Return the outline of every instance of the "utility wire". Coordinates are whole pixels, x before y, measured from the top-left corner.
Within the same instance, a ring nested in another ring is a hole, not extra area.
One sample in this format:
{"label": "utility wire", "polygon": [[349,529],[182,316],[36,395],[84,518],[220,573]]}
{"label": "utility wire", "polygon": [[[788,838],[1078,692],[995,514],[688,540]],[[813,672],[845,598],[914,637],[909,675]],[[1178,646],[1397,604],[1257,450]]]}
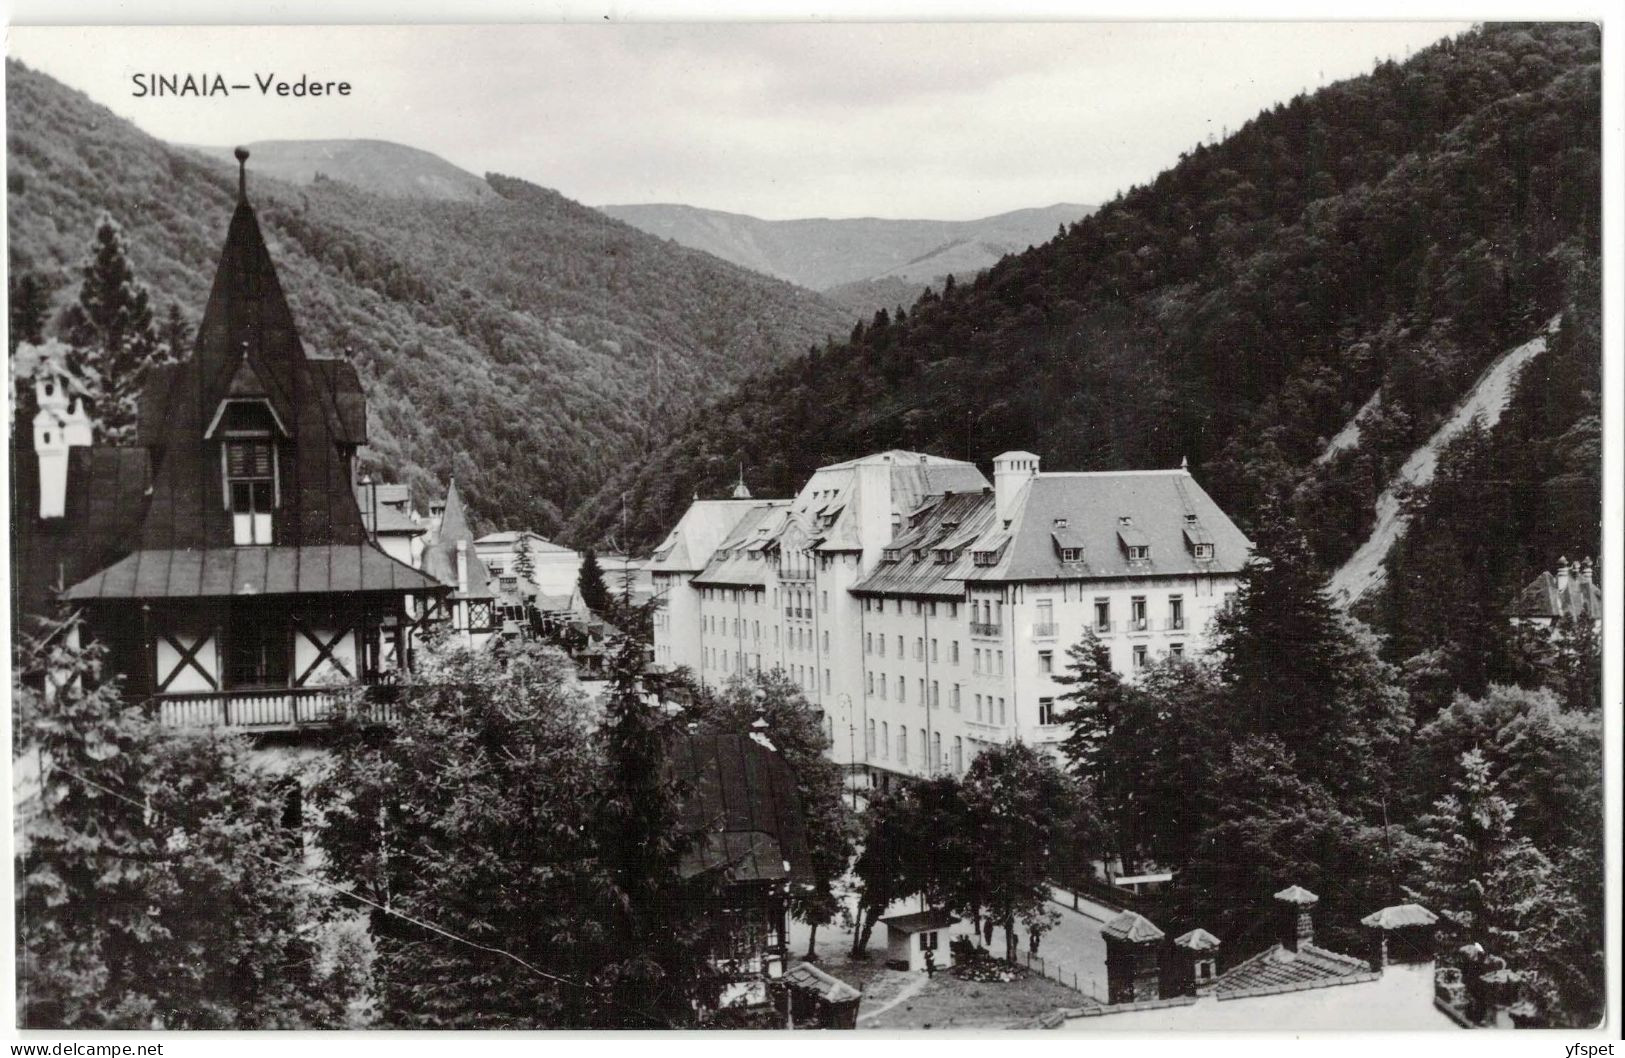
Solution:
{"label": "utility wire", "polygon": [[[387,914],[467,946],[505,957],[544,979],[591,993],[599,991],[590,986],[545,971],[510,951],[471,940],[444,928],[379,903],[361,895],[250,850],[248,854],[276,871],[299,878],[307,883],[328,889],[361,902]],[[150,806],[57,764],[53,768],[85,784],[146,812],[150,810]],[[611,1000],[611,1005],[650,1021],[662,1023],[671,1028],[680,1027],[668,1019],[649,1011],[624,1005]]]}

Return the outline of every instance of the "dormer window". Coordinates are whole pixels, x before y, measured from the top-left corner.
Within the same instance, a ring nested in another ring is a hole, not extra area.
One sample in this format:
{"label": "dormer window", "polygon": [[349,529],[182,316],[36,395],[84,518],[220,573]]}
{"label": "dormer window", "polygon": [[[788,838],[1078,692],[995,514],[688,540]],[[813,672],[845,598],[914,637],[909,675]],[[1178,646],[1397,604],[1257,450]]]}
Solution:
{"label": "dormer window", "polygon": [[1197,543],[1193,549],[1195,558],[1199,560],[1212,560],[1214,553],[1212,543]]}
{"label": "dormer window", "polygon": [[1064,562],[1074,562],[1078,560],[1078,551],[1074,548],[1061,548],[1061,560]]}
{"label": "dormer window", "polygon": [[1130,561],[1142,561],[1148,559],[1149,555],[1149,547],[1144,545],[1133,545],[1128,547],[1128,557]]}
{"label": "dormer window", "polygon": [[973,564],[977,566],[984,567],[994,566],[996,562],[997,551],[979,550],[973,553]]}
{"label": "dormer window", "polygon": [[900,560],[901,556],[901,550],[894,548],[886,548],[883,554],[884,560],[888,562],[895,562]]}
{"label": "dormer window", "polygon": [[1065,517],[1058,517],[1053,520],[1053,528],[1056,530],[1066,530],[1069,526],[1069,520]]}
{"label": "dormer window", "polygon": [[275,445],[267,436],[262,439],[230,438],[223,443],[226,504],[232,515],[234,545],[267,545],[272,543],[272,517],[277,497],[277,465]]}
{"label": "dormer window", "polygon": [[950,564],[954,561],[954,551],[951,549],[936,549],[935,556],[936,562],[943,565]]}

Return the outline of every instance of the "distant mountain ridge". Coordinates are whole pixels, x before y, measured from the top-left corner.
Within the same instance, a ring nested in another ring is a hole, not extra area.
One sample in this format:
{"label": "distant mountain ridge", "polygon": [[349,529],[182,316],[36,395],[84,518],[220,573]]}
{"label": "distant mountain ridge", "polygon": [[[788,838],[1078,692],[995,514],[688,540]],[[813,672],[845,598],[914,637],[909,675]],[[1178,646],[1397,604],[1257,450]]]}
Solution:
{"label": "distant mountain ridge", "polygon": [[1061,226],[1076,222],[1091,213],[1095,207],[1067,202],[963,221],[870,218],[766,220],[752,216],[677,204],[605,205],[600,210],[645,231],[712,254],[739,265],[819,291],[872,280],[895,279],[917,288],[952,273],[966,280],[1005,256],[1051,240]]}
{"label": "distant mountain ridge", "polygon": [[[491,174],[478,201],[446,197],[454,183],[408,185],[440,191],[438,198],[381,193],[364,178],[367,168],[341,168],[310,152],[299,154],[250,143],[248,190],[308,351],[352,360],[370,400],[369,435],[363,470],[407,483],[423,505],[454,477],[482,527],[525,527],[553,536],[574,508],[725,387],[851,328],[852,315],[809,291],[647,235],[547,188]],[[194,328],[205,301],[237,193],[236,166],[154,139],[82,94],[14,60],[6,61],[8,258],[13,279],[32,273],[58,311],[75,297],[82,263],[103,210],[123,228],[136,280],[148,288],[160,318],[173,303]],[[458,171],[430,155],[387,143],[332,158],[405,160],[416,175]],[[311,182],[287,183],[271,174],[309,172]]]}
{"label": "distant mountain ridge", "polygon": [[[466,202],[494,202],[498,197],[486,181],[430,152],[389,141],[366,139],[326,139],[322,140],[268,140],[245,144],[252,156],[255,172],[296,184],[311,184],[318,175],[350,184],[361,189],[388,197],[417,198]],[[235,167],[232,146],[180,145]]]}

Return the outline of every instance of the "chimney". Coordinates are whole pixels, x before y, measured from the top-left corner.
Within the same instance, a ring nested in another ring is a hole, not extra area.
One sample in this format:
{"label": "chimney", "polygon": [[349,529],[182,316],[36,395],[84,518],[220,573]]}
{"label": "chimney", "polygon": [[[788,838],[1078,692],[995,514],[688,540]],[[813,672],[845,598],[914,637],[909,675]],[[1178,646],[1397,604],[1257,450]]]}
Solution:
{"label": "chimney", "polygon": [[1570,569],[1566,557],[1560,557],[1556,572],[1556,588],[1559,593],[1563,592],[1567,587],[1569,581]]}
{"label": "chimney", "polygon": [[1039,456],[1023,451],[1008,451],[994,458],[994,488],[998,518],[1005,522],[1013,518],[1018,498],[1027,481],[1039,473]]}
{"label": "chimney", "polygon": [[1173,942],[1179,958],[1177,983],[1183,995],[1202,995],[1211,992],[1218,975],[1219,939],[1204,929],[1196,928],[1177,938]]}
{"label": "chimney", "polygon": [[1360,921],[1370,933],[1370,962],[1373,970],[1380,973],[1390,964],[1421,964],[1434,962],[1434,932],[1438,919],[1433,912],[1414,902],[1384,908],[1365,917]]}
{"label": "chimney", "polygon": [[459,593],[466,595],[469,589],[469,573],[467,547],[467,541],[459,539],[456,543],[456,568]]}
{"label": "chimney", "polygon": [[1146,918],[1132,911],[1125,911],[1100,928],[1106,947],[1108,1002],[1112,1004],[1140,1002],[1162,998],[1160,955],[1165,934]]}
{"label": "chimney", "polygon": [[47,369],[34,382],[39,410],[33,419],[34,445],[39,467],[39,517],[58,518],[64,516],[70,448],[77,446],[89,446],[92,442],[90,420],[81,400],[70,395],[65,378]]}
{"label": "chimney", "polygon": [[1304,946],[1312,944],[1314,939],[1311,909],[1319,900],[1318,896],[1299,886],[1294,885],[1273,894],[1280,908],[1281,922],[1280,943],[1285,950],[1296,953]]}

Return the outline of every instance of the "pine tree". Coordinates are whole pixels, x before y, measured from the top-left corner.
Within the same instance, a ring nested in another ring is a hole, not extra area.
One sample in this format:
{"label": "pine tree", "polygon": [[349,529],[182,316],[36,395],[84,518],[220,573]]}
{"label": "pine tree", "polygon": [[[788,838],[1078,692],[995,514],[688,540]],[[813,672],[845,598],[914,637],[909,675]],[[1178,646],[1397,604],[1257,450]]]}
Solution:
{"label": "pine tree", "polygon": [[13,762],[27,760],[38,777],[38,797],[19,828],[17,916],[20,1021],[28,1027],[91,1029],[339,1028],[365,983],[320,957],[326,900],[303,880],[298,832],[283,827],[286,789],[254,765],[247,741],[216,735],[171,736],[137,710],[127,709],[114,682],[102,682],[102,652],[94,647],[82,652],[59,649],[47,665],[56,678],[49,696],[15,681],[13,688],[17,739]]}
{"label": "pine tree", "polygon": [[177,303],[171,302],[161,331],[162,347],[168,359],[175,362],[184,360],[188,357],[190,344],[192,339],[191,329]]}
{"label": "pine tree", "polygon": [[611,599],[603,573],[594,549],[588,548],[583,557],[578,576],[578,587],[584,603],[591,612],[602,615],[608,611]]}
{"label": "pine tree", "polygon": [[680,808],[681,791],[668,766],[667,746],[676,731],[646,682],[644,647],[628,637],[615,648],[611,661],[610,692],[598,733],[604,770],[593,809],[600,846],[599,856],[611,885],[604,939],[618,956],[596,976],[617,1003],[596,1010],[591,1022],[600,1027],[646,1028],[653,1024],[676,1027],[693,1022],[697,1010],[713,1008],[721,992],[721,980],[710,956],[713,933],[707,920],[719,909],[717,871],[683,876],[682,857],[700,837],[685,831]]}
{"label": "pine tree", "polygon": [[147,290],[135,281],[121,229],[109,214],[102,214],[89,257],[81,268],[82,280],[77,303],[70,307],[64,319],[64,336],[74,351],[68,367],[91,394],[91,407],[103,439],[117,444],[130,439],[138,412],[138,401],[148,367],[164,357],[156,334]]}
{"label": "pine tree", "polygon": [[516,576],[527,584],[535,583],[535,566],[528,532],[520,531],[516,545],[513,569]]}
{"label": "pine tree", "polygon": [[30,271],[11,276],[9,283],[9,349],[14,354],[19,344],[41,345],[44,340],[44,328],[49,310],[49,294],[39,276]]}
{"label": "pine tree", "polygon": [[1072,774],[1097,785],[1105,778],[1101,769],[1102,746],[1124,701],[1127,690],[1121,677],[1112,666],[1109,646],[1087,627],[1080,640],[1067,649],[1068,662],[1064,673],[1055,676],[1054,682],[1072,689],[1059,696],[1059,701],[1072,703],[1062,720],[1069,726],[1069,732],[1061,747]]}

